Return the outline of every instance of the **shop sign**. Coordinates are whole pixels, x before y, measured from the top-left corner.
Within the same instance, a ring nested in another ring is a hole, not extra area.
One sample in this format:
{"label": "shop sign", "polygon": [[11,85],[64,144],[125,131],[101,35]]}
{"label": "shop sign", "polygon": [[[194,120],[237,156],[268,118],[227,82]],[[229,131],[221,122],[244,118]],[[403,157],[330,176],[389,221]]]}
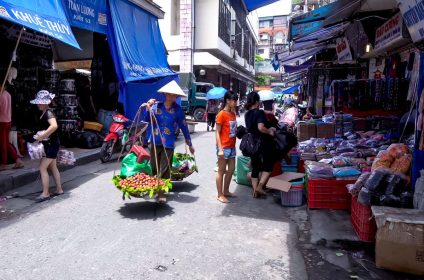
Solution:
{"label": "shop sign", "polygon": [[336,41],[336,50],[339,62],[348,61],[352,61],[352,55],[350,49],[349,43],[346,37],[341,37],[343,38],[338,38]]}
{"label": "shop sign", "polygon": [[62,7],[61,3],[55,0],[33,1],[22,1],[2,0],[0,3],[0,18],[13,22],[17,24],[47,35],[52,37],[77,48],[80,48],[73,34]]}
{"label": "shop sign", "polygon": [[63,6],[67,15],[70,25],[95,32],[106,34],[107,19],[106,12],[106,0],[62,0]]}
{"label": "shop sign", "polygon": [[375,49],[378,49],[384,47],[388,45],[394,41],[402,38],[402,23],[403,21],[400,13],[398,13],[376,30]]}
{"label": "shop sign", "polygon": [[424,39],[424,0],[397,0],[399,7],[404,19],[406,25],[412,38],[413,42],[418,42]]}

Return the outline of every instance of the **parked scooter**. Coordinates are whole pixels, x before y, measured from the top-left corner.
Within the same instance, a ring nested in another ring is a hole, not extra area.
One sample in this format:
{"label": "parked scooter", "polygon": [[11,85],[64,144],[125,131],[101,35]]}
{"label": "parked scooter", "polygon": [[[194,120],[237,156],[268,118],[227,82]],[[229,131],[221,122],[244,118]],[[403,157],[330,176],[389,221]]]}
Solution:
{"label": "parked scooter", "polygon": [[130,120],[124,116],[120,114],[113,115],[113,121],[109,128],[109,134],[105,138],[102,146],[100,152],[100,160],[104,163],[110,160],[112,156],[115,152],[121,152],[122,150],[125,152],[129,152],[134,144],[137,145],[143,145],[145,134],[149,123],[143,122],[139,123],[138,125],[134,124],[130,130],[126,128],[125,124]]}

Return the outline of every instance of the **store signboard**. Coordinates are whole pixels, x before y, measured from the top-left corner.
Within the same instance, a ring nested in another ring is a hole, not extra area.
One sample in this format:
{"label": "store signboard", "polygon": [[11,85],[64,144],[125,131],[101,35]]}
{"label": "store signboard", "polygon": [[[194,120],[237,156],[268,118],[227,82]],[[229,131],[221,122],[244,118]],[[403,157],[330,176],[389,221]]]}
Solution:
{"label": "store signboard", "polygon": [[403,38],[402,35],[402,27],[403,21],[400,13],[397,14],[391,18],[380,27],[376,30],[375,43],[375,49],[383,48],[384,47],[390,44],[394,41]]}
{"label": "store signboard", "polygon": [[399,7],[404,19],[406,25],[412,38],[413,42],[421,42],[424,38],[424,0],[397,0]]}
{"label": "store signboard", "polygon": [[106,9],[106,0],[62,0],[63,6],[70,24],[72,26],[91,31],[106,34],[107,30]]}
{"label": "store signboard", "polygon": [[115,65],[119,65],[118,74],[119,79],[128,82],[136,81],[172,75],[176,75],[170,67],[167,61],[165,46],[162,39],[157,18],[143,9],[133,4],[126,0],[109,0],[110,8],[110,15],[108,12],[108,41],[111,46],[111,50]]}
{"label": "store signboard", "polygon": [[54,0],[33,1],[23,0],[0,0],[0,18],[7,20],[19,25],[23,26],[52,37],[74,47],[79,48],[79,45],[73,34],[60,1]]}
{"label": "store signboard", "polygon": [[336,50],[339,62],[348,61],[352,61],[352,55],[350,49],[349,43],[346,37],[341,37],[336,40]]}

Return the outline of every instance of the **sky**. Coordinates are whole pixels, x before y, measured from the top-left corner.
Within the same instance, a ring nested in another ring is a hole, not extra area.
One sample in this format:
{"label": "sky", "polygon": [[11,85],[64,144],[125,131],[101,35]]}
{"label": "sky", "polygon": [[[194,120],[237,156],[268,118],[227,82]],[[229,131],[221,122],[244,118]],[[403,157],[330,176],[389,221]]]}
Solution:
{"label": "sky", "polygon": [[279,15],[285,15],[290,13],[291,9],[291,0],[278,0],[280,1],[274,3],[267,6],[265,6],[257,10],[257,13],[258,17],[272,16]]}

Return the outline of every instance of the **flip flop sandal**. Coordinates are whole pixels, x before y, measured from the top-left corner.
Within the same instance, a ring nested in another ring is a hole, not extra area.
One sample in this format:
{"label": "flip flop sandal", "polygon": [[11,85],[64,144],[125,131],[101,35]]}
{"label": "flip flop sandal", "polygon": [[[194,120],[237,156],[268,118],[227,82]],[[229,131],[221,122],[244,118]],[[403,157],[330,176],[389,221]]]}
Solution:
{"label": "flip flop sandal", "polygon": [[24,164],[15,164],[13,167],[13,169],[19,169],[24,167]]}
{"label": "flip flop sandal", "polygon": [[54,197],[59,196],[64,194],[65,192],[64,191],[60,193],[59,192],[55,192],[51,195]]}
{"label": "flip flop sandal", "polygon": [[228,201],[225,201],[219,198],[217,198],[218,201],[222,203],[227,204],[231,202],[227,200]]}
{"label": "flip flop sandal", "polygon": [[50,199],[51,197],[49,196],[45,197],[41,195],[39,196],[35,199],[35,200],[36,203],[40,203]]}
{"label": "flip flop sandal", "polygon": [[157,198],[157,203],[162,204],[166,204],[167,202],[166,198],[164,197],[159,197],[161,198]]}
{"label": "flip flop sandal", "polygon": [[236,198],[237,196],[232,193],[228,194],[224,194],[225,197]]}

